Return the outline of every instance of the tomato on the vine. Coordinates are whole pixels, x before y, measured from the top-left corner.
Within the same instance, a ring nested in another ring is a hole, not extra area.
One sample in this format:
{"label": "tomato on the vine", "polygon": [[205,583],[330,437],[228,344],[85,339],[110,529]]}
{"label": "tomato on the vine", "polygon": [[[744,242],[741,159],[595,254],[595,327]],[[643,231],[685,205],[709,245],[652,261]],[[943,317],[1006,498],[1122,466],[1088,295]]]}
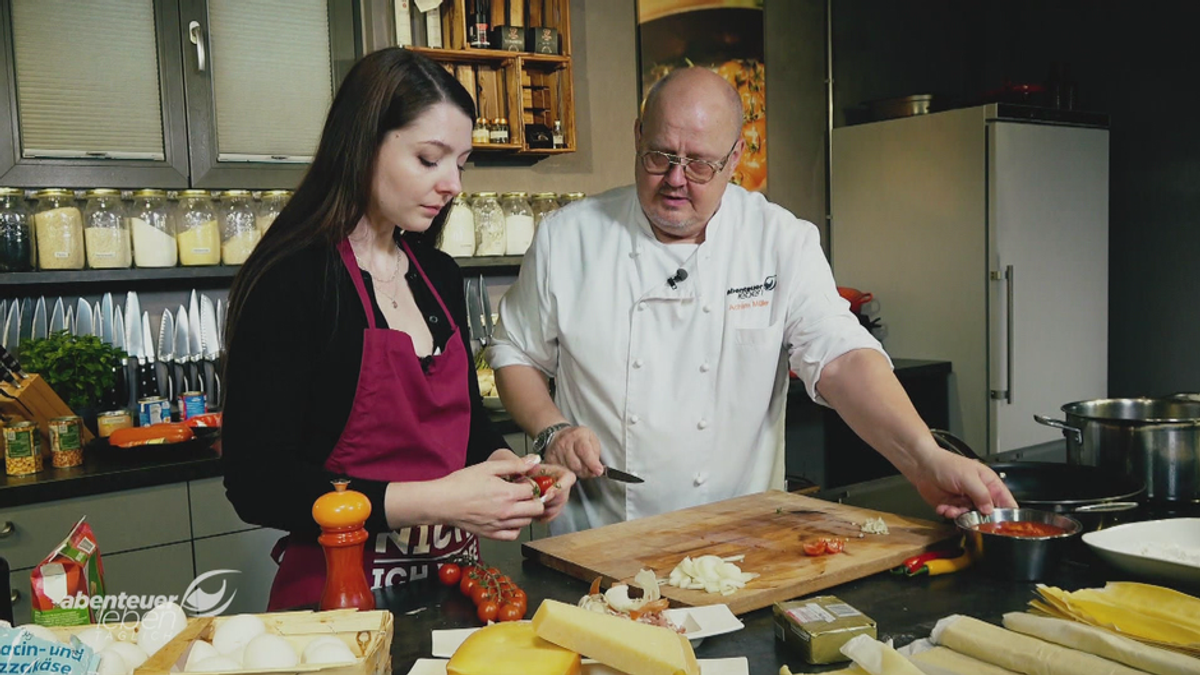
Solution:
{"label": "tomato on the vine", "polygon": [[494,599],[492,590],[486,585],[482,583],[473,588],[471,592],[471,600],[477,605]]}
{"label": "tomato on the vine", "polygon": [[462,578],[462,567],[455,563],[445,563],[439,568],[438,573],[439,580],[443,585],[450,586],[459,584]]}
{"label": "tomato on the vine", "polygon": [[472,572],[468,571],[462,574],[459,586],[461,592],[465,595],[470,596],[473,590],[479,583]]}
{"label": "tomato on the vine", "polygon": [[477,610],[477,617],[484,622],[496,620],[499,610],[499,606],[491,600],[480,603]]}
{"label": "tomato on the vine", "polygon": [[556,483],[555,477],[548,475],[539,475],[537,476],[533,476],[532,479],[538,487],[538,495],[545,495]]}
{"label": "tomato on the vine", "polygon": [[521,620],[524,616],[524,607],[516,605],[510,603],[506,603],[499,608],[498,615],[498,620],[502,622],[515,621]]}

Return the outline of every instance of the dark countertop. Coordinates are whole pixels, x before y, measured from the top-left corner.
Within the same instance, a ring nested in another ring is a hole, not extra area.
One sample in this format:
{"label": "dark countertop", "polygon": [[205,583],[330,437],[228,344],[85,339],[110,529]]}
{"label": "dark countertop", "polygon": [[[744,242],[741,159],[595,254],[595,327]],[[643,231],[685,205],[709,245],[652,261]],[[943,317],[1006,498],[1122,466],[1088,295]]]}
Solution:
{"label": "dark countertop", "polygon": [[[177,449],[157,447],[122,451],[108,449],[104,452],[86,452],[83,466],[66,469],[47,468],[40,473],[19,477],[0,475],[0,509],[44,502],[221,476],[218,452],[203,447],[178,453]],[[894,359],[896,374],[905,378],[950,373],[950,362],[904,359]],[[500,434],[518,433],[520,429],[505,411],[488,411]],[[792,380],[788,394],[809,400],[800,380]]]}
{"label": "dark countertop", "polygon": [[[967,614],[998,625],[1004,612],[1023,611],[1035,596],[1035,583],[994,579],[975,567],[958,573],[935,577],[921,576],[909,578],[884,572],[820,592],[835,595],[877,621],[879,640],[893,639],[898,647],[919,638],[928,637],[937,620],[954,613]],[[441,629],[478,627],[473,604],[455,588],[446,588],[433,579],[396,589],[386,589],[377,593],[379,607],[391,610],[396,618],[392,652],[394,674],[406,675],[417,658],[431,658],[431,631]],[[708,638],[695,650],[698,658],[748,657],[750,674],[775,674],[785,664],[794,672],[822,672],[846,666],[810,666],[775,639],[771,608],[763,608],[739,617],[746,623],[744,630]],[[514,545],[486,562],[512,577],[530,598],[529,619],[540,602],[547,598],[573,603],[587,592],[588,584],[529,560],[522,560]],[[1121,577],[1083,549],[1076,557],[1080,562],[1067,559],[1045,583],[1073,591],[1086,587],[1097,587]]]}

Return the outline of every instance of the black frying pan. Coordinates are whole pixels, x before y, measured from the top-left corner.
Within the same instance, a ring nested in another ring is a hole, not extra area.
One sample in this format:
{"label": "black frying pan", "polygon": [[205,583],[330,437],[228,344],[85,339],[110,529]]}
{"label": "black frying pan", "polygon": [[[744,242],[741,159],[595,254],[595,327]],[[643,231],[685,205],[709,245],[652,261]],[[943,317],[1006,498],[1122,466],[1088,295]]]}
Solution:
{"label": "black frying pan", "polygon": [[[1136,509],[1145,488],[1141,481],[1132,476],[1092,466],[1042,462],[1008,462],[988,465],[1000,476],[1020,506],[1039,509],[1076,517],[1087,531],[1098,529],[1110,523],[1115,515]],[[931,429],[932,435],[942,447],[972,459],[981,459],[966,443],[946,431]]]}

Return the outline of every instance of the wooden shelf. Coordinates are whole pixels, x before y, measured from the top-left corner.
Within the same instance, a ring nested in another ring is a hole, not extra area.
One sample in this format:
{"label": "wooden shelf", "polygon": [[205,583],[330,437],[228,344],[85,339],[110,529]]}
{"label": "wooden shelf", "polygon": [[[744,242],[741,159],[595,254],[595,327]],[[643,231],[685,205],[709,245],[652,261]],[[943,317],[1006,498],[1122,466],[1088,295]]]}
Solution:
{"label": "wooden shelf", "polygon": [[525,61],[530,62],[561,65],[568,65],[571,61],[571,57],[523,52],[468,48],[459,50],[451,49],[410,46],[409,50],[426,56],[440,62],[483,64],[492,63],[520,58]]}
{"label": "wooden shelf", "polygon": [[569,148],[533,148],[523,149],[516,154],[520,155],[555,155],[568,154],[577,151],[573,148],[567,147]]}
{"label": "wooden shelf", "polygon": [[505,152],[520,151],[524,150],[524,146],[520,144],[490,144],[475,144],[472,146],[474,151],[493,152]]}
{"label": "wooden shelf", "polygon": [[515,272],[520,268],[524,256],[482,256],[480,257],[469,257],[455,258],[455,261],[461,269],[486,269],[492,272],[497,272],[508,269]]}

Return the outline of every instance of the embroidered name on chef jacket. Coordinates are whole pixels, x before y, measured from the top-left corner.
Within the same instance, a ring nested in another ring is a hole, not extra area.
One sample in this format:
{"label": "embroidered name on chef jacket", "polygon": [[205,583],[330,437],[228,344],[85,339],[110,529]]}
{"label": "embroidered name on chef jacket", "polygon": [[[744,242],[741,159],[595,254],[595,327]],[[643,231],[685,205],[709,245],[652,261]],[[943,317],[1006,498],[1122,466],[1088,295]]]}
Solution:
{"label": "embroidered name on chef jacket", "polygon": [[767,307],[770,303],[770,299],[761,297],[774,291],[777,283],[776,275],[772,274],[759,284],[727,289],[727,297],[734,296],[728,310],[734,311],[746,309],[753,307]]}

